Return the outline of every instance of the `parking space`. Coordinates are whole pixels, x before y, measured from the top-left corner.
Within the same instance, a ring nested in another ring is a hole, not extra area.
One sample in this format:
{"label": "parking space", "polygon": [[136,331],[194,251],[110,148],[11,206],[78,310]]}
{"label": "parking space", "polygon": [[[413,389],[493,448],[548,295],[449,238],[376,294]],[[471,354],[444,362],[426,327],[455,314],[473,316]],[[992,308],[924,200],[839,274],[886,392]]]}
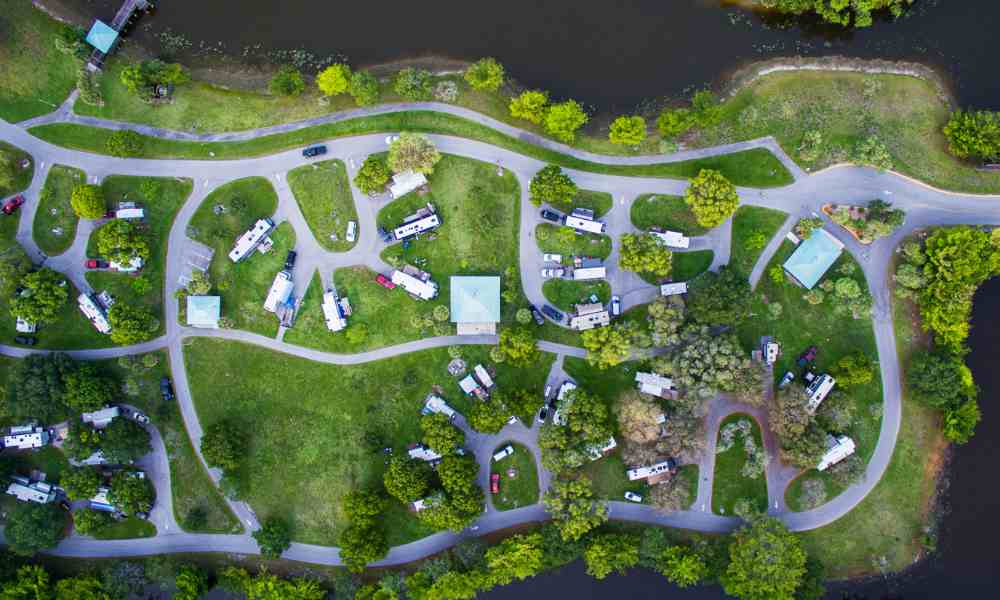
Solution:
{"label": "parking space", "polygon": [[206,271],[211,263],[214,253],[213,249],[203,244],[186,237],[182,252],[183,262],[181,273],[178,279],[179,286],[184,287],[191,281],[191,276],[195,270],[202,272]]}

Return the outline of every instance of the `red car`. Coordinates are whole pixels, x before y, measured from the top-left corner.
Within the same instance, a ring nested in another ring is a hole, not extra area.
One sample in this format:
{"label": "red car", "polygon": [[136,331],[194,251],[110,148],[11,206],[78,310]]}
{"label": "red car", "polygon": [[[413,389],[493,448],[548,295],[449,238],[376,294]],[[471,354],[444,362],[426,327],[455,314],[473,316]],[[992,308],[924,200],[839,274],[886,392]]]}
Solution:
{"label": "red car", "polygon": [[2,209],[3,213],[9,215],[13,214],[20,206],[24,204],[25,200],[23,196],[20,194],[10,199],[3,205]]}
{"label": "red car", "polygon": [[85,261],[85,268],[90,269],[105,269],[109,267],[109,263],[105,261],[94,259],[89,259]]}
{"label": "red car", "polygon": [[381,274],[376,275],[376,282],[381,286],[387,289],[394,289],[397,285]]}
{"label": "red car", "polygon": [[491,494],[499,494],[499,483],[500,477],[499,473],[492,473],[491,476]]}

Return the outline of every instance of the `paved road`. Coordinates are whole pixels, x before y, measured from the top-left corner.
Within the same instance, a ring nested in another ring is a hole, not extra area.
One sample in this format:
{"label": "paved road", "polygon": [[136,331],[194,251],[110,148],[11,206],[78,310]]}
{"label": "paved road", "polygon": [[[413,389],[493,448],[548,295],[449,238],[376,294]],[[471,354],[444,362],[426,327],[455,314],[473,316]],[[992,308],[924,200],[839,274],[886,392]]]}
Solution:
{"label": "paved road", "polygon": [[[462,108],[429,102],[363,109],[255,131],[205,136],[130,126],[145,133],[177,139],[237,140],[354,117],[403,110],[434,110],[469,118],[526,141],[581,158],[608,164],[644,164],[684,160],[754,148],[768,148],[791,170],[796,182],[784,188],[767,190],[739,188],[742,203],[782,210],[790,214],[779,233],[788,232],[798,216],[816,212],[824,202],[855,203],[882,196],[908,212],[905,225],[891,237],[864,248],[839,228],[828,227],[860,261],[874,298],[875,331],[884,390],[882,431],[864,480],[817,509],[800,513],[789,513],[781,500],[791,472],[775,463],[768,466],[768,485],[772,511],[794,530],[814,529],[841,517],[865,497],[883,475],[892,454],[900,422],[900,376],[890,316],[888,266],[894,248],[909,231],[933,225],[967,223],[1000,224],[1000,204],[992,197],[944,193],[898,175],[849,166],[806,176],[771,138],[665,156],[607,157],[579,151],[536,136]],[[296,228],[300,257],[295,278],[306,283],[316,269],[328,286],[335,268],[361,264],[376,270],[388,269],[377,256],[384,247],[375,236],[375,213],[387,198],[369,199],[352,188],[359,217],[359,241],[349,253],[327,253],[312,236],[287,185],[287,171],[309,162],[296,150],[241,161],[118,159],[60,148],[28,135],[24,126],[46,122],[76,122],[118,129],[127,125],[75,116],[68,101],[56,113],[19,125],[0,121],[0,138],[30,152],[38,162],[17,236],[32,257],[66,273],[82,289],[87,289],[81,262],[93,224],[82,222],[72,248],[58,257],[43,257],[30,236],[40,188],[51,165],[63,164],[83,169],[94,182],[110,174],[174,176],[192,178],[195,190],[181,209],[169,235],[166,288],[169,298],[182,274],[187,223],[204,198],[220,185],[241,177],[261,174],[273,182],[280,198],[276,218]],[[70,352],[77,359],[101,359],[168,347],[183,418],[197,452],[202,432],[187,383],[182,344],[187,337],[213,337],[258,345],[311,360],[335,364],[356,364],[450,344],[494,344],[495,336],[430,338],[350,356],[325,353],[247,332],[191,330],[178,325],[176,302],[166,302],[167,335],[137,346]],[[257,552],[250,535],[210,535],[182,533],[165,502],[154,517],[160,527],[157,537],[141,540],[99,541],[72,535],[54,553],[67,556],[123,556],[184,551]],[[441,151],[501,165],[515,174],[522,188],[520,261],[524,291],[532,303],[541,304],[540,253],[532,239],[539,212],[527,200],[528,180],[544,163],[491,145],[453,136],[429,136]],[[567,170],[581,188],[609,192],[615,203],[605,219],[614,238],[633,230],[628,215],[633,200],[645,193],[682,194],[688,183],[670,179],[610,176]],[[692,510],[663,515],[644,505],[610,502],[613,518],[715,532],[729,531],[739,524],[736,519],[714,515],[699,506],[710,505],[713,456],[703,459],[698,498]],[[459,534],[441,533],[395,548],[380,564],[406,563],[442,549],[466,537],[546,518],[540,504],[512,511],[487,511],[471,529]],[[328,140],[329,158],[344,159],[352,176],[366,155],[384,150],[384,134]],[[501,440],[515,440],[529,446],[538,459],[536,423],[529,428],[520,424],[507,427],[495,437],[470,433],[470,447],[486,470],[488,455]],[[628,307],[652,301],[656,289],[617,268],[614,252],[609,261],[609,279]],[[693,247],[714,250],[713,269],[729,261],[731,220],[693,243]],[[292,559],[325,564],[340,564],[337,549],[295,543],[285,556]],[[159,497],[168,498],[169,474],[161,439],[153,454],[144,459],[157,476]],[[543,341],[540,349],[559,355],[548,378],[555,383],[565,377],[562,367],[563,356],[585,357],[584,350]],[[713,401],[708,420],[710,441],[714,446],[714,424],[735,410],[750,410],[721,397]],[[780,243],[780,234],[765,249],[750,277],[756,282]],[[233,509],[250,531],[260,526],[249,506],[232,502]],[[0,353],[23,357],[29,350],[2,346]],[[549,475],[540,470],[544,487]]]}

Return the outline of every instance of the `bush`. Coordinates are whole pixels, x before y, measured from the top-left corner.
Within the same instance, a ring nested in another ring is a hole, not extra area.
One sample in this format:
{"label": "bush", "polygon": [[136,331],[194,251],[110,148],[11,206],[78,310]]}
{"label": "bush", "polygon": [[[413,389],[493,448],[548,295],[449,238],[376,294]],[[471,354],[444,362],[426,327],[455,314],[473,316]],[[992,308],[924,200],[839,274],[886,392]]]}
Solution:
{"label": "bush", "polygon": [[660,133],[664,138],[670,139],[674,139],[684,134],[695,124],[695,120],[689,109],[680,108],[678,109],[667,109],[662,112],[657,120],[657,126]]}
{"label": "bush", "polygon": [[517,310],[515,317],[515,320],[522,325],[526,325],[532,322],[533,317],[530,310],[526,308],[522,308]]}
{"label": "bush", "polygon": [[613,144],[637,146],[645,140],[646,136],[646,121],[640,116],[620,116],[613,121],[610,127],[609,134],[609,139]]}
{"label": "bush", "polygon": [[100,186],[89,184],[81,184],[74,187],[71,193],[71,205],[77,215],[82,218],[87,219],[97,219],[102,217],[105,213],[106,206],[103,192]]}
{"label": "bush", "polygon": [[511,116],[524,119],[536,124],[540,124],[544,116],[548,102],[548,96],[547,92],[534,90],[529,90],[512,99],[509,106]]}
{"label": "bush", "polygon": [[413,171],[428,174],[433,173],[434,167],[442,157],[430,140],[422,135],[408,132],[403,132],[391,145],[389,149],[388,162],[389,168],[395,173],[401,173],[407,171]]}
{"label": "bush", "polygon": [[944,128],[943,132],[949,143],[949,151],[958,158],[970,158],[991,161],[1000,160],[1000,112],[980,111],[967,111],[957,110],[951,116],[949,121]]}
{"label": "bush", "polygon": [[327,96],[331,96],[341,94],[347,92],[350,86],[352,75],[351,71],[348,65],[340,63],[336,63],[327,67],[317,75],[316,81],[317,86],[322,93]]}
{"label": "bush", "polygon": [[394,91],[399,95],[406,99],[413,101],[424,101],[429,100],[432,96],[432,77],[431,73],[425,70],[420,70],[412,68],[406,68],[399,72],[394,83]]}
{"label": "bush", "polygon": [[375,104],[379,100],[380,93],[378,80],[368,71],[356,71],[351,76],[349,92],[358,106],[367,106]]}
{"label": "bush", "polygon": [[383,192],[391,176],[388,165],[385,159],[374,155],[370,155],[365,160],[354,179],[353,184],[362,192],[369,195]]}
{"label": "bush", "polygon": [[561,168],[555,165],[548,165],[536,173],[529,184],[530,199],[532,203],[538,206],[545,202],[552,204],[569,204],[578,192],[578,187],[569,176],[564,173]]}
{"label": "bush", "polygon": [[483,91],[495,92],[503,85],[505,77],[505,72],[503,66],[493,58],[488,57],[479,60],[468,67],[464,75],[465,79],[474,90]]}
{"label": "bush", "polygon": [[589,118],[580,104],[572,99],[562,103],[552,105],[545,114],[543,119],[546,132],[562,142],[570,143],[575,140],[575,132],[581,127],[588,122]]}
{"label": "bush", "polygon": [[690,185],[685,193],[685,202],[691,209],[694,214],[699,225],[709,228],[719,226],[735,212],[739,204],[739,197],[735,187],[721,172],[709,169],[702,169],[696,177],[692,179]]}
{"label": "bush", "polygon": [[144,140],[142,136],[136,132],[131,130],[120,130],[114,132],[107,138],[105,146],[108,153],[117,157],[126,158],[139,156],[142,152],[144,145]]}
{"label": "bush", "polygon": [[271,79],[269,85],[271,92],[278,95],[291,96],[299,96],[305,89],[305,83],[300,71],[293,66],[289,65],[283,65]]}

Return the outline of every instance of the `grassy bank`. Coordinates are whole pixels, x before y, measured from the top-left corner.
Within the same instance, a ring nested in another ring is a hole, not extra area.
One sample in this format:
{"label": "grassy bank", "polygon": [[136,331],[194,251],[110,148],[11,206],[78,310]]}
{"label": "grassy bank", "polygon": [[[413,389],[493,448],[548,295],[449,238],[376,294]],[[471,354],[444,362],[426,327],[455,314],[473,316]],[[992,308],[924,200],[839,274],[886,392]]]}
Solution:
{"label": "grassy bank", "polygon": [[575,304],[591,304],[590,295],[597,295],[599,303],[606,304],[610,301],[611,293],[610,285],[605,280],[589,281],[576,281],[564,279],[549,279],[544,282],[542,290],[546,299],[561,310],[575,312]]}
{"label": "grassy bank", "polygon": [[672,270],[671,277],[676,281],[688,281],[707,271],[711,265],[714,258],[714,252],[711,250],[698,250],[700,251],[682,252],[674,252],[672,255]]}
{"label": "grassy bank", "polygon": [[[539,499],[539,490],[537,473],[534,457],[526,447],[520,444],[511,443],[514,449],[514,453],[500,462],[491,462],[490,468],[491,474],[499,474],[500,478],[499,487],[499,493],[492,496],[493,505],[497,510],[504,511],[526,506],[537,503]],[[494,453],[508,444],[502,443],[494,451]],[[511,469],[514,476],[510,477]]]}
{"label": "grassy bank", "polygon": [[750,274],[764,248],[784,222],[787,217],[787,213],[773,209],[749,206],[740,206],[733,217],[730,264],[744,274]]}
{"label": "grassy bank", "polygon": [[[331,160],[298,167],[288,173],[288,183],[307,223],[313,235],[320,245],[329,251],[344,252],[350,250],[357,243],[346,241],[347,224],[358,219],[345,166],[341,160]],[[370,233],[357,230],[356,238]]]}
{"label": "grassy bank", "polygon": [[[0,152],[2,152],[15,164],[15,171],[12,185],[8,187],[0,184],[0,197],[4,197],[25,190],[30,184],[34,174],[35,165],[31,155],[17,147],[7,143],[0,141]],[[21,168],[21,163],[26,159],[30,160],[27,168]],[[1,220],[5,223],[13,219],[5,218]]]}
{"label": "grassy bank", "polygon": [[32,235],[35,242],[43,252],[50,256],[56,256],[66,251],[74,241],[79,220],[71,205],[70,199],[73,187],[86,182],[86,174],[81,170],[61,165],[53,165],[49,171],[39,199],[39,203],[32,227]]}
{"label": "grassy bank", "polygon": [[630,209],[630,217],[634,226],[642,230],[646,230],[656,227],[666,230],[679,232],[689,236],[699,236],[708,233],[708,229],[698,224],[694,214],[687,205],[682,196],[677,196],[657,194],[650,194],[641,196],[635,200]]}

